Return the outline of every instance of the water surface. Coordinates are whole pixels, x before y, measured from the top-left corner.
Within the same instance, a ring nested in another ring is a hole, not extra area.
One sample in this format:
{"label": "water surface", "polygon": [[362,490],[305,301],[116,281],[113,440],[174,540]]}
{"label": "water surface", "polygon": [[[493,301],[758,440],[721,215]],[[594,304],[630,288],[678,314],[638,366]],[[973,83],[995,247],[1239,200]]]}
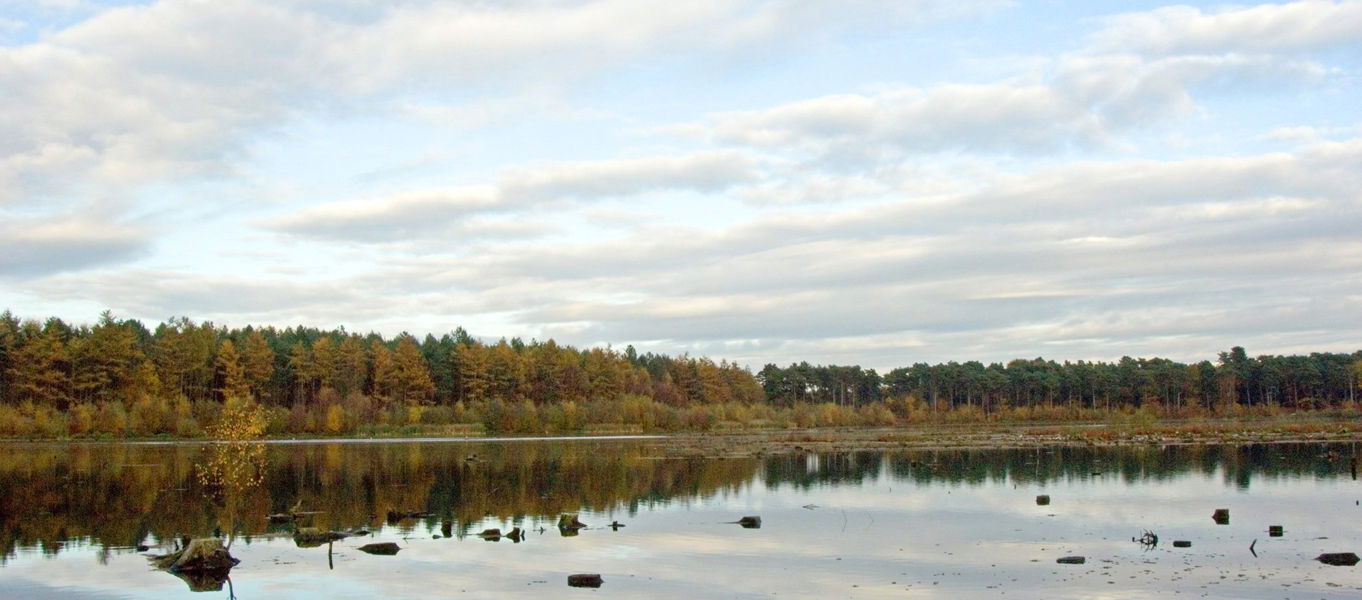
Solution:
{"label": "water surface", "polygon": [[[728,459],[666,458],[654,439],[580,440],[337,442],[244,445],[158,444],[3,445],[0,449],[0,597],[7,598],[354,598],[506,597],[513,593],[630,598],[727,598],[1096,597],[1356,598],[1362,590],[1362,567],[1332,567],[1312,560],[1322,552],[1362,551],[1362,486],[1349,472],[1352,445],[1197,446],[823,453]],[[240,562],[227,581],[189,582],[149,566],[146,555],[169,551],[180,536],[200,537],[220,530]],[[315,547],[300,547],[291,536],[294,524],[270,524],[268,514],[310,512],[301,525],[373,533]],[[523,542],[485,540],[476,535],[486,528],[528,530]],[[567,587],[572,573],[601,573],[605,584],[595,591]],[[577,513],[589,527],[567,536],[554,526],[562,513]],[[366,555],[359,545],[394,541],[403,548],[396,556]],[[429,517],[388,521],[388,511],[428,511]],[[746,529],[732,522],[750,514],[762,517],[761,528]],[[1157,547],[1131,541],[1148,529],[1160,536]],[[1210,516],[1216,508],[1230,508],[1230,524],[1217,525]],[[1056,564],[1057,557],[1084,555],[1084,565]],[[1268,525],[1283,525],[1284,536],[1269,537]],[[1173,540],[1192,541],[1191,548],[1173,548]]]}

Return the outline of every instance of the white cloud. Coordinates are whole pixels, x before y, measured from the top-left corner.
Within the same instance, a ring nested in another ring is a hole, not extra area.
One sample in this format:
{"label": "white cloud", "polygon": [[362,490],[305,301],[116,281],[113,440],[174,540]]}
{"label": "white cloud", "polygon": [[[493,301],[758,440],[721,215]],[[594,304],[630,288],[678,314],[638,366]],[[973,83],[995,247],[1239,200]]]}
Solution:
{"label": "white cloud", "polygon": [[1124,14],[1104,19],[1106,27],[1092,36],[1099,48],[1118,51],[1127,50],[1158,54],[1197,53],[1228,53],[1307,50],[1340,45],[1356,45],[1360,42],[1357,32],[1362,30],[1362,2],[1354,1],[1305,0],[1283,4],[1263,4],[1255,6],[1230,6],[1209,13],[1192,6],[1171,6],[1144,12]]}
{"label": "white cloud", "polygon": [[1264,56],[1174,57],[1149,60],[1133,55],[1072,56],[1062,61],[1048,81],[1011,80],[981,85],[957,85],[887,90],[871,95],[835,95],[799,101],[762,110],[713,115],[705,121],[684,126],[686,131],[708,131],[717,142],[775,149],[795,148],[809,154],[846,160],[849,155],[871,164],[895,159],[900,151],[914,154],[953,151],[976,153],[1029,153],[1114,147],[1121,134],[1150,125],[1161,125],[1195,110],[1192,91],[1205,87],[1240,91],[1247,86],[1262,88],[1284,84],[1301,84],[1319,80],[1326,73],[1313,63]]}
{"label": "white cloud", "polygon": [[[232,173],[254,137],[291,122],[301,111],[361,111],[407,95],[457,96],[471,89],[520,89],[569,85],[658,51],[719,52],[841,27],[847,23],[914,24],[996,8],[1004,3],[989,1],[965,3],[943,1],[771,4],[760,2],[649,2],[606,0],[494,4],[402,3],[383,7],[249,1],[211,3],[169,0],[148,5],[111,8],[27,46],[0,49],[0,89],[11,91],[0,98],[0,201],[15,202],[86,192],[93,186],[133,186],[157,180]],[[423,103],[425,113],[457,111],[460,101],[445,110]]]}

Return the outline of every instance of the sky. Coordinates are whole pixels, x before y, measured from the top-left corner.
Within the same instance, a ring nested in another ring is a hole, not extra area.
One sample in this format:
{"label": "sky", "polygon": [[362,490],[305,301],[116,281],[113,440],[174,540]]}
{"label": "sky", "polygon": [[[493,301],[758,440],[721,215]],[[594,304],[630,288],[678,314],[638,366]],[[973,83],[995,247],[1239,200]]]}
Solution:
{"label": "sky", "polygon": [[758,369],[765,363],[857,364],[883,370],[925,361],[1114,360],[1127,356],[1201,361],[1237,345],[1255,355],[1359,350],[1362,341],[1362,1],[1311,0],[1259,4],[966,0],[467,0],[168,0],[162,1],[0,0],[0,307],[22,317],[92,324],[104,310],[153,325],[177,315],[230,327],[270,325],[438,335],[460,327],[487,340],[513,337],[730,360]]}

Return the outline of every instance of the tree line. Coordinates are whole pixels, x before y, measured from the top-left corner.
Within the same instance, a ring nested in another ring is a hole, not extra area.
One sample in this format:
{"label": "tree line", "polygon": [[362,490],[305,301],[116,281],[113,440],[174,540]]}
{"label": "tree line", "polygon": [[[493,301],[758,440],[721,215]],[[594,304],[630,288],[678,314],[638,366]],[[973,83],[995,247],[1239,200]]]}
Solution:
{"label": "tree line", "polygon": [[599,402],[643,401],[644,409],[677,419],[676,409],[698,405],[761,404],[762,391],[751,371],[731,362],[603,348],[578,349],[549,340],[525,342],[517,338],[486,344],[460,328],[439,337],[402,334],[392,337],[304,327],[227,328],[178,316],[149,329],[141,321],[118,319],[106,311],[95,325],[70,325],[60,319],[21,320],[7,311],[0,315],[0,407],[23,407],[29,419],[66,415],[66,427],[73,433],[100,431],[193,435],[217,417],[225,400],[246,397],[268,410],[272,432],[349,432],[366,423],[395,424],[482,422],[496,430],[533,429],[524,422],[540,419],[540,408],[552,406],[569,425],[587,420],[586,409]]}
{"label": "tree line", "polygon": [[978,411],[983,414],[1055,405],[1107,412],[1148,407],[1209,410],[1225,406],[1311,408],[1353,403],[1362,373],[1362,352],[1250,357],[1240,346],[1220,354],[1218,360],[1184,364],[1161,358],[1059,363],[1041,358],[1000,363],[919,363],[883,374],[856,366],[795,364],[782,368],[770,363],[757,373],[729,361],[601,348],[579,349],[549,341],[512,339],[486,343],[460,328],[440,336],[400,334],[394,337],[300,326],[227,328],[178,316],[149,328],[138,320],[116,318],[106,311],[94,325],[72,325],[54,317],[42,322],[19,319],[7,311],[0,313],[0,435],[45,436],[112,434],[197,436],[212,432],[222,418],[229,399],[245,400],[263,411],[260,428],[269,433],[363,433],[365,428],[465,424],[489,431],[533,433],[582,430],[593,425],[625,424],[640,429],[707,429],[727,423],[785,426],[890,424],[916,414]]}
{"label": "tree line", "polygon": [[1219,354],[1217,363],[1205,360],[1190,365],[1161,358],[1122,358],[1117,362],[1081,361],[1060,363],[1042,358],[987,364],[975,361],[934,364],[920,363],[891,370],[885,375],[855,366],[792,364],[784,369],[769,363],[757,374],[768,402],[783,406],[799,402],[823,402],[858,405],[911,397],[924,402],[932,411],[971,407],[987,412],[1003,408],[1061,404],[1091,409],[1116,410],[1154,405],[1164,408],[1213,408],[1219,405],[1319,408],[1354,402],[1362,375],[1362,350],[1351,354],[1314,352],[1306,356],[1262,355],[1252,359],[1242,346]]}

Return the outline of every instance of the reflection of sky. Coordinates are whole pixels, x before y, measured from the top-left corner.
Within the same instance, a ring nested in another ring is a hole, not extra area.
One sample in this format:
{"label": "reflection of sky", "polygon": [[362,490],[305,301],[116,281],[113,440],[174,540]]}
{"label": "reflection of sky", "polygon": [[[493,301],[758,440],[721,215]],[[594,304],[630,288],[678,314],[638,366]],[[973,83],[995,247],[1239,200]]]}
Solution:
{"label": "reflection of sky", "polygon": [[[474,536],[437,540],[438,524],[383,529],[374,537],[343,540],[334,546],[334,571],[327,568],[326,548],[297,549],[289,539],[238,540],[231,550],[243,563],[231,572],[238,598],[500,598],[516,592],[559,597],[580,592],[565,587],[568,573],[600,572],[607,583],[591,597],[648,598],[841,598],[996,597],[1143,598],[1172,595],[1229,598],[1354,598],[1362,588],[1357,568],[1328,567],[1311,560],[1322,551],[1362,551],[1362,486],[1351,479],[1298,476],[1254,476],[1251,486],[1241,487],[1226,467],[1188,471],[1162,478],[1128,478],[1116,473],[1023,482],[1006,475],[962,483],[893,474],[888,460],[864,477],[802,485],[767,484],[764,472],[737,489],[687,501],[581,515],[590,528],[573,537],[561,537],[548,519],[527,518],[520,525],[532,531],[525,543],[487,542]],[[227,597],[227,591],[192,595],[180,580],[150,568],[141,554],[115,553],[101,566],[96,549],[76,544],[53,558],[23,550],[0,570],[0,598]],[[356,548],[372,541],[397,541],[404,549],[395,557],[369,556]],[[1148,528],[1161,536],[1160,546],[1147,551],[1130,539]],[[763,528],[748,531],[731,523],[743,515],[762,515]],[[1217,508],[1231,509],[1230,525],[1214,525],[1210,514]],[[1055,559],[1072,553],[1088,557],[1086,565],[1057,565]],[[512,527],[512,522],[488,519],[469,528]],[[1285,525],[1285,537],[1268,538],[1267,525]],[[1175,538],[1193,541],[1190,549],[1172,548]],[[614,519],[627,524],[616,532],[603,526]],[[1037,506],[1036,494],[1051,495],[1049,506]]]}

